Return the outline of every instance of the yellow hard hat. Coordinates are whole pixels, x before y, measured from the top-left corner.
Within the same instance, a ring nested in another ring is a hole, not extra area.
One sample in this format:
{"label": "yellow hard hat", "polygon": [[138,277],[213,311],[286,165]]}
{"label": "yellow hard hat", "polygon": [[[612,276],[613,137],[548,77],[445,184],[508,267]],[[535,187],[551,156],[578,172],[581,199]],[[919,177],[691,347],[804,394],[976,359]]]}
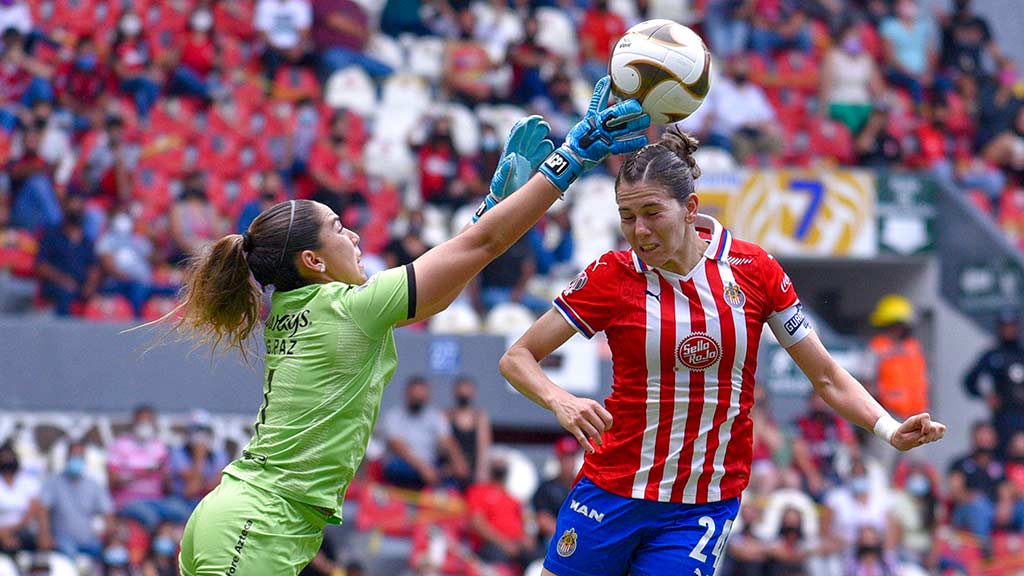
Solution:
{"label": "yellow hard hat", "polygon": [[899,323],[906,324],[912,323],[914,318],[914,309],[912,303],[905,297],[895,294],[888,294],[880,299],[871,315],[870,320],[871,324],[876,327],[884,327]]}

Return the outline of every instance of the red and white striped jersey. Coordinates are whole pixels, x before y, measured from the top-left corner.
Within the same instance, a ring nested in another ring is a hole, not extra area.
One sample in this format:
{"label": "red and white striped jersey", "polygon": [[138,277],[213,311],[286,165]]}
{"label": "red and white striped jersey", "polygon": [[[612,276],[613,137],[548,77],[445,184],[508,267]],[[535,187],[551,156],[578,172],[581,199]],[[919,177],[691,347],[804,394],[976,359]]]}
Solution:
{"label": "red and white striped jersey", "polygon": [[739,496],[748,483],[752,454],[752,427],[750,412],[753,404],[757,350],[763,326],[768,323],[784,347],[792,345],[810,333],[793,286],[777,261],[756,244],[735,240],[714,218],[698,215],[697,230],[710,243],[701,261],[685,276],[649,267],[631,250],[608,252],[589,265],[554,301],[555,307],[574,328],[588,338],[600,330],[606,333],[613,357],[613,388],[605,403],[615,422],[603,438],[603,445],[586,457],[582,473],[601,488],[624,497],[676,503],[707,503]]}

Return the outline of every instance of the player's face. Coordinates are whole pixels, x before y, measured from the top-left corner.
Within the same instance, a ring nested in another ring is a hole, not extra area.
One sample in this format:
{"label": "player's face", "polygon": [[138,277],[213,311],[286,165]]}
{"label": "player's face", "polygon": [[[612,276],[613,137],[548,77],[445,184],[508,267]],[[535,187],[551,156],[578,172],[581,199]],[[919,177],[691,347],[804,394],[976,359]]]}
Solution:
{"label": "player's face", "polygon": [[681,270],[686,251],[686,229],[693,223],[696,213],[696,199],[691,195],[686,204],[682,204],[660,186],[643,182],[630,184],[620,183],[617,192],[621,231],[633,250],[649,265],[685,275],[689,270]]}
{"label": "player's face", "polygon": [[342,226],[340,218],[324,205],[320,205],[320,209],[325,212],[320,234],[321,246],[316,252],[326,267],[325,273],[331,280],[345,283],[358,285],[364,283],[367,278],[360,260],[361,252],[358,246],[360,238],[356,233]]}

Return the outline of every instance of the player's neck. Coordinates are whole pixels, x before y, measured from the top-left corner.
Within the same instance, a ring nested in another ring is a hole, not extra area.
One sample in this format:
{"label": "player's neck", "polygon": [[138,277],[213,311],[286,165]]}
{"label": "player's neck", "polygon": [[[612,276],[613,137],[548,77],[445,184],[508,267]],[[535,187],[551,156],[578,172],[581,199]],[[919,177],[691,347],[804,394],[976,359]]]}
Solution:
{"label": "player's neck", "polygon": [[681,276],[689,276],[694,269],[702,260],[707,249],[709,243],[697,234],[695,229],[691,228],[688,232],[686,241],[679,257],[669,261],[661,268]]}

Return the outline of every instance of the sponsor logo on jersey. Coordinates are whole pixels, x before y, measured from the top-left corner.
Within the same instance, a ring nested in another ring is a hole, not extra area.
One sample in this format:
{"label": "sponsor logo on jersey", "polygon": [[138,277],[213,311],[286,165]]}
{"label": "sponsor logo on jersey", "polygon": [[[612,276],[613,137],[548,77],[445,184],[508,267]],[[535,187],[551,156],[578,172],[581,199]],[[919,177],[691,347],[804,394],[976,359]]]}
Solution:
{"label": "sponsor logo on jersey", "polygon": [[808,323],[802,309],[798,304],[796,313],[791,318],[785,322],[784,327],[788,334],[792,336],[804,325]]}
{"label": "sponsor logo on jersey", "polygon": [[557,553],[562,557],[569,557],[576,551],[577,545],[577,534],[574,528],[570,528],[564,532],[562,536],[559,538],[556,549]]}
{"label": "sponsor logo on jersey", "polygon": [[746,301],[745,294],[737,284],[730,281],[725,288],[724,293],[724,297],[729,306],[735,309],[739,309],[743,307]]}
{"label": "sponsor logo on jersey", "polygon": [[721,345],[707,333],[701,332],[691,334],[682,340],[677,348],[677,359],[685,366],[693,371],[704,371],[717,363],[721,356]]}
{"label": "sponsor logo on jersey", "polygon": [[563,292],[563,295],[567,296],[581,289],[586,285],[588,278],[586,271],[582,271],[567,287]]}
{"label": "sponsor logo on jersey", "polygon": [[570,509],[579,514],[590,519],[594,520],[599,523],[604,519],[604,514],[597,511],[598,510],[588,508],[588,506],[573,499],[570,504]]}
{"label": "sponsor logo on jersey", "polygon": [[780,288],[783,293],[788,291],[792,285],[790,277],[786,273],[781,281]]}

